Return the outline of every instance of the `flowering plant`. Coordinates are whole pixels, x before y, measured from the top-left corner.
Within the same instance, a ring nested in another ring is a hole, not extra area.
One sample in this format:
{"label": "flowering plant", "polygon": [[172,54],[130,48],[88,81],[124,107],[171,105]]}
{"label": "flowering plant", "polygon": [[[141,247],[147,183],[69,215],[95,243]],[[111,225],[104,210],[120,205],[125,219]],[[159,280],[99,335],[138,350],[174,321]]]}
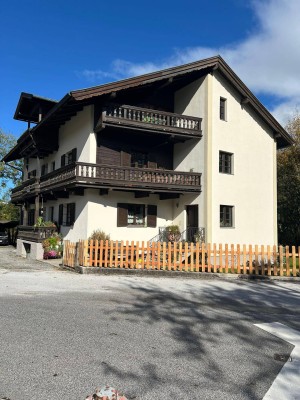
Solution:
{"label": "flowering plant", "polygon": [[44,257],[42,258],[47,259],[56,258],[57,256],[57,252],[54,250],[49,250],[51,251],[45,251],[44,253]]}

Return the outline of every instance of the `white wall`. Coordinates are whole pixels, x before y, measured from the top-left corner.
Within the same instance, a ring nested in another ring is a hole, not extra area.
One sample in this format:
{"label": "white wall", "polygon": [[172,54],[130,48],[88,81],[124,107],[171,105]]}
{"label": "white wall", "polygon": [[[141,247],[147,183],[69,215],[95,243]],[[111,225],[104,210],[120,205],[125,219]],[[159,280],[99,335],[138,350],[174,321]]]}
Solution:
{"label": "white wall", "polygon": [[[59,128],[59,150],[40,160],[41,167],[44,164],[48,163],[48,172],[50,172],[51,164],[55,160],[55,169],[61,168],[61,156],[66,153],[70,152],[73,148],[77,147],[77,161],[83,162],[96,163],[96,136],[93,132],[93,119],[94,121],[93,113],[94,111],[93,106],[86,106],[83,110],[78,113],[63,125]],[[36,159],[29,159],[29,171],[36,169]]]}
{"label": "white wall", "polygon": [[[86,196],[70,195],[69,198],[61,198],[56,201],[52,200],[45,202],[44,205],[45,212],[44,217],[45,220],[49,220],[50,217],[49,212],[49,208],[53,206],[54,208],[54,216],[53,221],[58,222],[59,216],[59,205],[62,204],[75,203],[75,221],[74,225],[70,226],[61,226],[61,230],[60,232],[66,240],[76,241],[79,239],[86,239],[88,236],[88,223],[87,225],[88,217],[88,199]],[[64,207],[64,212],[66,212],[66,207]]]}
{"label": "white wall", "polygon": [[206,78],[201,78],[184,87],[175,93],[174,104],[174,112],[190,116],[202,118],[202,130],[203,136],[201,140],[194,139],[188,140],[183,143],[174,144],[174,159],[173,164],[174,170],[189,172],[192,171],[202,173],[201,179],[202,193],[199,195],[185,195],[180,198],[175,209],[174,224],[179,225],[182,230],[186,229],[186,215],[185,206],[198,204],[199,222],[199,227],[205,227],[205,206],[203,193],[205,193],[205,174],[206,170],[205,165],[205,149],[206,131],[205,133],[206,117],[205,113],[206,105]]}
{"label": "white wall", "polygon": [[[150,195],[149,197],[141,198],[135,198],[134,193],[122,192],[109,192],[109,194],[100,196],[98,190],[89,189],[90,190],[85,190],[89,200],[88,207],[88,237],[95,229],[100,229],[109,234],[112,240],[133,240],[146,241],[151,239],[159,233],[158,228],[172,224],[173,216],[173,205],[172,200],[159,200],[159,195]],[[157,205],[157,228],[145,227],[117,227],[117,203],[140,204]]]}
{"label": "white wall", "polygon": [[[274,244],[276,236],[274,229],[274,214],[276,210],[274,206],[274,157],[273,152],[274,140],[270,131],[264,123],[246,106],[242,107],[240,103],[241,98],[228,85],[219,74],[215,72],[213,81],[212,106],[213,113],[212,132],[212,242],[221,243],[262,244]],[[219,173],[219,150],[234,153],[234,174],[230,175]],[[235,223],[233,228],[220,228],[220,204],[234,206]],[[220,96],[227,99],[227,116],[226,121],[220,120],[219,113]]]}

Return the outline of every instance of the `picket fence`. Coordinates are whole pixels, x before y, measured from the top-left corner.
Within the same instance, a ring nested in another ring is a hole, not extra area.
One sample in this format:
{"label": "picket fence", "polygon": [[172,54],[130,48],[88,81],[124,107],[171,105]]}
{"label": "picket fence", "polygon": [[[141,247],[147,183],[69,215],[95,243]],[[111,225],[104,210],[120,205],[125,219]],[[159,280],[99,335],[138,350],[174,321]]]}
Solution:
{"label": "picket fence", "polygon": [[175,271],[198,272],[230,273],[275,276],[299,276],[299,261],[300,247],[291,246],[291,252],[289,246],[227,245],[205,244],[181,242],[165,242],[161,243],[139,242],[93,241],[81,240],[76,243],[65,241],[63,259],[64,265],[73,268],[77,266],[90,267],[159,270]]}

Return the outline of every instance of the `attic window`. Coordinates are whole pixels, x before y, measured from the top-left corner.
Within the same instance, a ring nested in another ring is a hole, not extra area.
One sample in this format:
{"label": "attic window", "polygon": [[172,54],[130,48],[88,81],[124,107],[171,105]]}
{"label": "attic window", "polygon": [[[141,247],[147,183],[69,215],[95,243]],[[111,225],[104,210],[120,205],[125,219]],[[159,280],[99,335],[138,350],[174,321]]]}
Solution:
{"label": "attic window", "polygon": [[226,121],[227,117],[227,100],[225,98],[221,97],[220,98],[220,120],[222,120]]}

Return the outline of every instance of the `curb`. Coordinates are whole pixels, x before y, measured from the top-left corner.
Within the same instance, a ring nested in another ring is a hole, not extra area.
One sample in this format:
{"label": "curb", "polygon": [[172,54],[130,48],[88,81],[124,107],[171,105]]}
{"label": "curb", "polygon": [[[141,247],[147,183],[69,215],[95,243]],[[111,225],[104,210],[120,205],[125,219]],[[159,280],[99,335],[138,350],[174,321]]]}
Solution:
{"label": "curb", "polygon": [[136,269],[105,268],[101,267],[86,267],[78,266],[74,268],[64,266],[60,264],[60,268],[76,273],[84,275],[117,275],[126,276],[147,277],[168,278],[199,279],[214,280],[214,279],[250,281],[256,281],[272,283],[274,281],[279,281],[300,282],[300,277],[284,277],[270,276],[254,275],[232,274],[205,272],[194,272],[176,271]]}

